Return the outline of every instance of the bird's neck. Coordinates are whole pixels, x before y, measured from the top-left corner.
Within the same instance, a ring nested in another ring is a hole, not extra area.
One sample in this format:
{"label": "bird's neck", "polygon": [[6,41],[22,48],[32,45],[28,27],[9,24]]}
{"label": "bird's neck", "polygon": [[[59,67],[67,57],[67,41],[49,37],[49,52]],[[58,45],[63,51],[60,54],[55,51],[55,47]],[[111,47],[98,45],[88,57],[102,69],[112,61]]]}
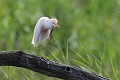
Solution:
{"label": "bird's neck", "polygon": [[49,20],[45,25],[46,28],[48,29],[52,29],[52,27],[53,27],[51,22]]}

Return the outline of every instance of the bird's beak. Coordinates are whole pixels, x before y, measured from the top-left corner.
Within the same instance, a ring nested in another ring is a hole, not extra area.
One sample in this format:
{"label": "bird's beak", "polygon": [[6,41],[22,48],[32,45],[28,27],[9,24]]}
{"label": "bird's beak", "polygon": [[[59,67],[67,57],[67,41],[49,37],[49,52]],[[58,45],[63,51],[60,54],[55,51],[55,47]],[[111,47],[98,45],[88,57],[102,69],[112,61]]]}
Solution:
{"label": "bird's beak", "polygon": [[60,27],[57,23],[57,27],[60,28]]}
{"label": "bird's beak", "polygon": [[61,27],[57,24],[56,23],[54,27],[56,28],[60,28]]}

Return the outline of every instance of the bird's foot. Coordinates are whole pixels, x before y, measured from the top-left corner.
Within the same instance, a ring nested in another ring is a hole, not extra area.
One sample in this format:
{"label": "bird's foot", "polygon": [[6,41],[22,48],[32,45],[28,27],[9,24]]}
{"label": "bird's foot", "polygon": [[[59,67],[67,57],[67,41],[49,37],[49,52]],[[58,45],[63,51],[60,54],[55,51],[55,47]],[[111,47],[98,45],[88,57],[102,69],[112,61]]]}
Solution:
{"label": "bird's foot", "polygon": [[46,59],[42,56],[39,57],[44,60]]}

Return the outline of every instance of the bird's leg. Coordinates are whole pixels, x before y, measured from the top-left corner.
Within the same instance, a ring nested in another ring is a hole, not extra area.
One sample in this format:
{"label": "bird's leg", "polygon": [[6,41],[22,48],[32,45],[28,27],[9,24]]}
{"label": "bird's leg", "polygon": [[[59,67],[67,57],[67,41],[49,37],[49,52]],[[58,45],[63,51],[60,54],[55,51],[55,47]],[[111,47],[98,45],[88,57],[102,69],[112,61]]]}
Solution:
{"label": "bird's leg", "polygon": [[52,28],[52,29],[49,36],[48,40],[50,41],[53,37],[53,35],[52,34],[55,29],[56,28]]}
{"label": "bird's leg", "polygon": [[54,26],[51,31],[51,33],[55,30]]}
{"label": "bird's leg", "polygon": [[42,48],[40,45],[40,55],[42,58],[42,50],[41,52]]}
{"label": "bird's leg", "polygon": [[50,32],[49,39],[48,39],[50,43],[51,38],[52,39],[53,38],[52,33],[53,32]]}
{"label": "bird's leg", "polygon": [[40,52],[41,56],[40,54],[41,59],[45,59],[44,58],[42,54],[43,53],[42,50],[42,46],[40,46]]}

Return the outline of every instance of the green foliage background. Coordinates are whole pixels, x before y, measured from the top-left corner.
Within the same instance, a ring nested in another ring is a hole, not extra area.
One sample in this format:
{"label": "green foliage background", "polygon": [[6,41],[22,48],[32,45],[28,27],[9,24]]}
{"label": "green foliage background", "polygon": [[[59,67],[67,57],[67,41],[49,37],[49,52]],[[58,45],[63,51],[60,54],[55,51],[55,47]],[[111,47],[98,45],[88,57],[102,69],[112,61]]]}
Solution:
{"label": "green foliage background", "polygon": [[[35,55],[40,56],[40,52],[42,52],[46,58],[57,61],[62,63],[71,65],[76,66],[81,66],[100,75],[101,75],[113,80],[120,80],[120,25],[120,0],[1,0],[0,3],[0,49],[1,51],[6,50],[22,50],[31,53]],[[61,27],[60,29],[56,29],[54,33],[53,34],[54,38],[46,45],[43,46],[42,50],[39,49],[39,47],[35,48],[32,46],[31,42],[33,34],[34,27],[38,19],[43,16],[46,16],[50,18],[55,17],[59,20],[59,24]],[[10,67],[0,67],[0,80],[55,80],[60,80],[55,78],[50,78],[44,75],[39,74],[22,68]]]}

